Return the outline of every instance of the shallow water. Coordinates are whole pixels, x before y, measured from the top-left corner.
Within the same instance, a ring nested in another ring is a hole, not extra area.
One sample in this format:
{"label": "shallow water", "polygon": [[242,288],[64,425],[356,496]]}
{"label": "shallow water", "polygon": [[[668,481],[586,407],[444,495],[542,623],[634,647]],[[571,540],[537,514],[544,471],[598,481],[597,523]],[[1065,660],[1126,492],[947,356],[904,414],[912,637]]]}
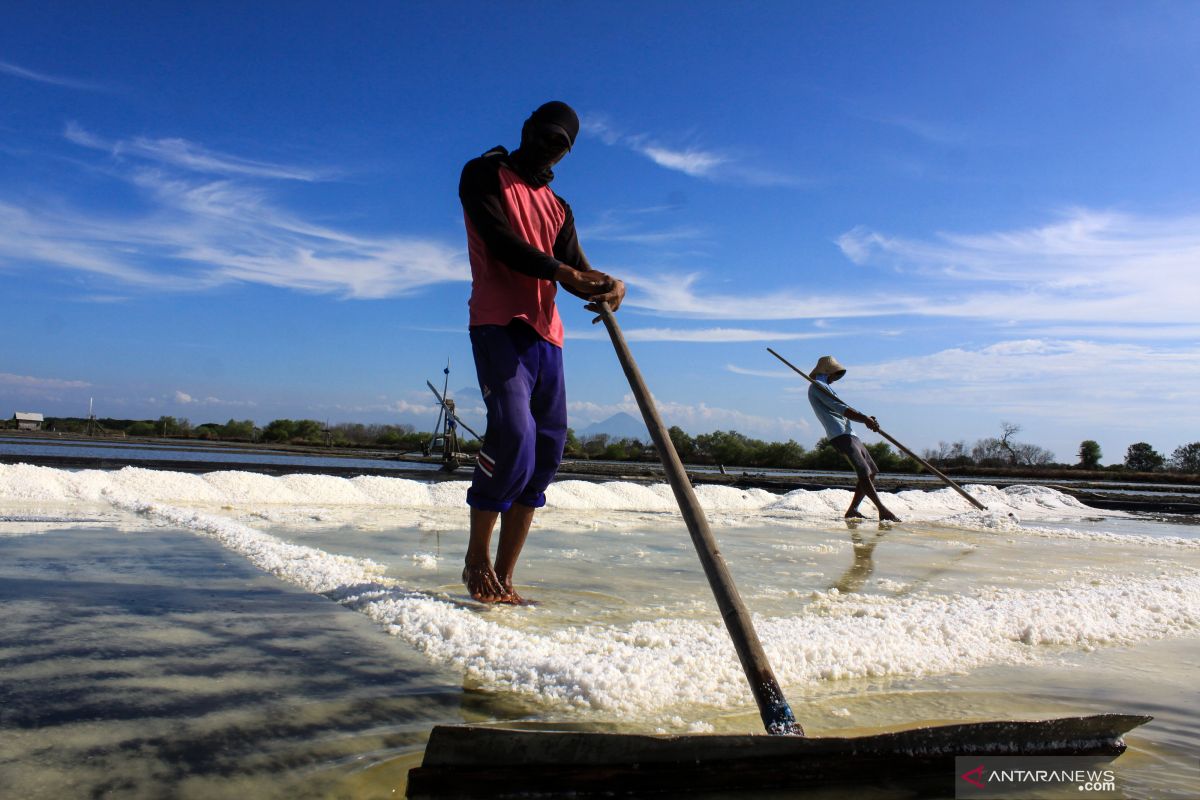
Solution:
{"label": "shallow water", "polygon": [[392,469],[408,471],[437,471],[440,465],[413,461],[401,461],[389,458],[363,458],[280,453],[267,450],[237,450],[228,446],[109,442],[6,439],[0,436],[0,455],[22,458],[45,455],[92,459],[118,459],[139,462],[212,462],[214,470],[223,465],[262,464],[286,466],[354,468],[376,471]]}
{"label": "shallow water", "polygon": [[[465,598],[458,578],[465,541],[463,483],[424,484],[393,478],[272,477],[231,472],[200,476],[132,469],[107,472],[0,466],[0,594],[7,623],[0,634],[0,783],[24,796],[213,797],[395,797],[433,724],[466,721],[550,722],[591,730],[756,732],[761,723],[667,487],[567,482],[552,487],[516,577],[536,607],[482,610]],[[836,490],[785,495],[704,486],[698,491],[788,698],[809,733],[866,732],[924,722],[1119,712],[1154,714],[1155,721],[1127,736],[1130,750],[1115,763],[1127,797],[1192,797],[1199,778],[1200,525],[1092,510],[1051,489],[970,487],[993,511],[967,511],[953,492],[905,492],[888,499],[904,525],[848,524],[839,517],[850,495]]]}

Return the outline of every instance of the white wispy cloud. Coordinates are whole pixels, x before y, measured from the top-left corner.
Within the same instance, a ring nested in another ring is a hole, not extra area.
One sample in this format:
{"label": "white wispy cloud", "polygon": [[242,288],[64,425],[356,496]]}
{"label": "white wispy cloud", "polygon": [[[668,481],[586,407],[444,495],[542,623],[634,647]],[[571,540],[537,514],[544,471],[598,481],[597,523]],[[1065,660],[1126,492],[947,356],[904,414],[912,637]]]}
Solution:
{"label": "white wispy cloud", "polygon": [[[418,393],[415,402],[406,399],[386,400],[372,403],[350,404],[340,403],[329,405],[318,405],[312,407],[323,412],[332,411],[345,414],[377,414],[381,413],[402,415],[409,419],[417,418],[432,427],[439,407],[437,401],[430,395],[428,402]],[[456,412],[460,414],[465,413],[465,407],[457,407]]]}
{"label": "white wispy cloud", "polygon": [[607,209],[586,221],[576,220],[579,236],[583,242],[611,242],[651,249],[657,254],[667,254],[671,257],[684,258],[707,247],[710,237],[707,231],[695,225],[680,222],[682,203],[651,206]]}
{"label": "white wispy cloud", "polygon": [[978,234],[942,233],[925,240],[890,237],[862,227],[851,230],[837,240],[845,256],[859,265],[885,265],[928,280],[940,295],[936,302],[926,303],[921,313],[1000,320],[1118,323],[1193,324],[1200,301],[1200,278],[1195,267],[1200,261],[1200,216],[1154,219],[1119,213],[1077,209],[1048,224],[1033,228]]}
{"label": "white wispy cloud", "polygon": [[650,144],[633,147],[660,166],[685,173],[694,177],[713,177],[715,171],[719,166],[728,163],[729,159],[716,153],[693,148],[674,150]]}
{"label": "white wispy cloud", "polygon": [[669,317],[712,319],[767,320],[828,319],[850,317],[867,317],[921,312],[930,306],[929,300],[916,294],[888,293],[840,295],[828,292],[817,293],[807,288],[789,287],[746,294],[736,294],[729,291],[704,291],[701,287],[702,273],[697,272],[684,274],[662,272],[655,274],[623,275],[627,285],[637,287],[637,292],[628,294],[625,304]]}
{"label": "white wispy cloud", "polygon": [[896,128],[926,142],[942,146],[961,145],[971,138],[961,123],[955,122],[936,121],[910,114],[886,112],[868,108],[861,104],[849,104],[847,108],[850,114],[860,119]]}
{"label": "white wispy cloud", "polygon": [[[654,401],[665,424],[669,426],[677,425],[693,434],[711,432],[717,430],[735,430],[749,436],[771,440],[794,438],[809,433],[813,427],[805,418],[777,417],[751,414],[741,410],[710,406],[704,403],[692,404],[660,399],[656,396]],[[572,427],[578,428],[607,419],[617,413],[623,412],[641,420],[640,411],[632,394],[626,394],[620,402],[607,404],[587,401],[569,401],[568,406]]]}
{"label": "white wispy cloud", "polygon": [[88,295],[81,295],[76,297],[70,298],[70,301],[80,303],[105,304],[114,304],[127,302],[131,298],[127,295],[107,294],[92,294]]}
{"label": "white wispy cloud", "polygon": [[[976,413],[1057,419],[1064,424],[1092,423],[1109,427],[1162,425],[1177,428],[1181,437],[1200,428],[1200,405],[1188,401],[1200,395],[1200,352],[1189,347],[1067,339],[1031,338],[1004,340],[980,347],[958,347],[878,363],[855,365],[853,372],[855,392],[885,396],[918,406],[971,408]],[[796,386],[794,391],[807,391],[807,386]]]}
{"label": "white wispy cloud", "polygon": [[671,146],[648,134],[642,133],[626,133],[605,116],[597,114],[587,114],[580,124],[583,131],[610,146],[621,146],[640,154],[661,167],[702,179],[765,186],[798,184],[797,180],[787,175],[747,165],[733,153],[694,145]]}
{"label": "white wispy cloud", "polygon": [[[235,282],[255,283],[302,291],[365,299],[405,296],[433,284],[470,280],[466,257],[461,247],[421,237],[363,235],[325,225],[286,210],[260,182],[265,179],[316,180],[319,172],[258,161],[233,159],[176,139],[169,144],[120,146],[140,154],[136,164],[120,159],[110,173],[139,192],[149,210],[135,214],[101,214],[65,207],[60,203],[7,202],[0,196],[0,264],[18,268],[47,267],[79,271],[107,281],[145,289],[197,291]],[[114,146],[74,125],[65,133],[72,142],[111,153]]]}
{"label": "white wispy cloud", "polygon": [[628,244],[651,246],[661,246],[672,245],[680,242],[693,241],[702,238],[703,234],[699,228],[688,226],[682,226],[657,230],[636,230],[628,229],[622,230],[612,227],[590,226],[580,226],[579,237],[589,242],[600,241],[618,242]]}
{"label": "white wispy cloud", "polygon": [[256,407],[257,403],[253,401],[231,400],[223,399],[212,396],[198,397],[192,395],[181,390],[175,390],[172,398],[175,403],[181,405],[208,406],[241,407]]}
{"label": "white wispy cloud", "polygon": [[0,61],[0,73],[25,80],[60,87],[88,91],[98,91],[103,92],[112,91],[112,88],[99,83],[71,78],[51,75],[33,70],[8,62]]}
{"label": "white wispy cloud", "polygon": [[755,369],[747,368],[732,364],[725,364],[725,370],[732,373],[742,375],[775,379],[784,379],[795,380],[795,373],[785,367],[778,369],[766,370],[768,369]]}
{"label": "white wispy cloud", "polygon": [[[730,343],[768,341],[781,341],[824,338],[843,334],[831,332],[792,332],[768,331],[740,328],[679,329],[669,328],[627,328],[622,331],[628,341],[657,342]],[[597,330],[585,330],[569,333],[568,338],[584,340],[605,340],[609,337],[606,332]]]}
{"label": "white wispy cloud", "polygon": [[665,217],[679,210],[674,206],[664,205],[653,207],[630,209],[610,209],[603,212],[596,219],[582,225],[577,219],[577,227],[580,238],[585,241],[610,241],[632,244],[655,246],[704,239],[704,230],[691,225],[661,224]]}
{"label": "white wispy cloud", "polygon": [[616,129],[606,116],[594,114],[586,114],[581,120],[581,130],[585,133],[597,138],[605,144],[611,146],[620,144],[625,135]]}
{"label": "white wispy cloud", "polygon": [[91,133],[73,121],[67,123],[63,134],[66,139],[78,145],[106,152],[118,158],[133,157],[179,168],[193,172],[229,176],[243,176],[304,181],[308,182],[328,179],[334,176],[332,171],[314,168],[272,163],[216,152],[188,140],[177,138],[150,139],[143,137],[111,141]]}
{"label": "white wispy cloud", "polygon": [[1174,341],[1200,341],[1200,325],[1176,324],[1149,324],[1136,325],[1115,322],[1106,324],[1033,325],[1025,328],[1025,332],[1031,335],[1055,338],[1142,340],[1163,342]]}
{"label": "white wispy cloud", "polygon": [[910,116],[900,115],[878,117],[880,122],[897,127],[925,141],[941,145],[956,145],[964,143],[967,139],[966,134],[959,128],[951,124],[935,122]]}
{"label": "white wispy cloud", "polygon": [[[387,405],[387,410],[396,413],[417,413],[424,414],[429,413],[439,408],[438,403],[433,399],[424,403],[419,401],[414,403],[402,399],[393,401]],[[472,409],[477,413],[482,407],[479,409]],[[463,412],[456,408],[459,413]]]}
{"label": "white wispy cloud", "polygon": [[844,234],[836,241],[845,257],[860,266],[887,268],[863,281],[872,289],[841,292],[792,285],[747,293],[704,287],[701,272],[629,275],[625,281],[635,289],[625,303],[667,317],[751,320],[803,320],[904,316],[964,318],[1029,329],[1064,325],[1099,330],[1148,326],[1173,338],[1187,338],[1200,303],[1200,216],[1154,219],[1122,214],[1076,210],[1041,227],[977,234],[942,233],[928,239],[894,238],[860,226]]}
{"label": "white wispy cloud", "polygon": [[217,282],[192,275],[186,276],[170,270],[143,269],[134,262],[158,250],[165,250],[168,258],[172,257],[171,239],[144,222],[95,216],[54,208],[36,209],[0,201],[0,263],[19,268],[42,266],[81,271],[136,287],[175,290],[206,288]]}
{"label": "white wispy cloud", "polygon": [[65,389],[88,388],[93,384],[80,380],[69,380],[12,374],[13,373],[0,373],[0,386],[25,388],[30,389]]}

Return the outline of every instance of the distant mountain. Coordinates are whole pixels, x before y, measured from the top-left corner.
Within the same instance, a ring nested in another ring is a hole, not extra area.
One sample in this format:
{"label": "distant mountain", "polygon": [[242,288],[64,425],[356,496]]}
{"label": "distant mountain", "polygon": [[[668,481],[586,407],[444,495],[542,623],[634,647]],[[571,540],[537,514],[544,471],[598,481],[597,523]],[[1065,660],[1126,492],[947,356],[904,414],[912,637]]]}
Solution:
{"label": "distant mountain", "polygon": [[644,422],[624,412],[620,412],[604,420],[594,423],[576,431],[577,438],[583,439],[600,434],[606,434],[615,439],[629,438],[636,439],[646,442],[650,439]]}
{"label": "distant mountain", "polygon": [[[625,412],[620,412],[606,419],[576,430],[576,436],[582,440],[600,434],[606,434],[615,439],[632,438],[647,443],[651,440],[643,421]],[[486,423],[482,414],[477,412],[482,408],[483,402],[481,393],[477,386],[465,386],[458,389],[450,388],[449,393],[450,398],[455,401],[458,411],[469,425],[482,432]],[[430,403],[436,410],[436,401],[430,393]],[[441,392],[441,385],[436,388]]]}
{"label": "distant mountain", "polygon": [[469,403],[482,404],[482,395],[480,390],[477,386],[465,386],[456,390],[452,388],[448,391],[451,399],[455,399],[457,403]]}

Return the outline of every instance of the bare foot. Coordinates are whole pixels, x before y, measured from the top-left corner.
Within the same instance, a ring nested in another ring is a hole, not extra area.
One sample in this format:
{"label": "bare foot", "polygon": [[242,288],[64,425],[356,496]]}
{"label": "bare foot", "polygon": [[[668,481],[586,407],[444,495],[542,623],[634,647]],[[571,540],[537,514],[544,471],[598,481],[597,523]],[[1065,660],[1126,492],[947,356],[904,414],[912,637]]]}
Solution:
{"label": "bare foot", "polygon": [[501,584],[506,594],[506,599],[500,602],[516,605],[537,605],[536,601],[526,599],[519,595],[512,584],[511,579],[501,579]]}
{"label": "bare foot", "polygon": [[885,510],[880,512],[880,521],[897,522],[901,522],[901,519],[891,512]]}
{"label": "bare foot", "polygon": [[846,512],[845,517],[847,519],[858,519],[860,520],[865,519],[864,515],[856,508],[852,508]]}
{"label": "bare foot", "polygon": [[485,603],[504,603],[511,602],[510,594],[506,592],[490,564],[465,565],[462,575],[462,580],[473,599]]}

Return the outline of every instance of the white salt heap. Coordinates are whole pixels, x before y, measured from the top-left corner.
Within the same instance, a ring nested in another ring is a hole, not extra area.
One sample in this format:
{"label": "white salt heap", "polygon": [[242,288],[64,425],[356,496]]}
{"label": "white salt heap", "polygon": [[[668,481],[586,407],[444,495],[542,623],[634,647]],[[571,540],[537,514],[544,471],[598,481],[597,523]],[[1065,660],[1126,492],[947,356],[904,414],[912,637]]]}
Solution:
{"label": "white salt heap", "polygon": [[[647,606],[639,618],[619,624],[566,625],[537,629],[521,622],[554,612],[523,608],[483,615],[432,591],[404,584],[384,573],[403,564],[415,572],[436,572],[445,557],[424,546],[386,563],[298,544],[245,523],[254,519],[316,521],[330,515],[344,522],[385,513],[414,524],[434,526],[465,517],[465,482],[424,483],[388,477],[271,476],[229,471],[195,475],[137,469],[74,472],[24,465],[0,465],[0,513],[64,507],[123,512],[209,537],[281,579],[362,612],[436,662],[455,665],[485,686],[521,693],[550,706],[592,710],[600,714],[670,719],[685,686],[688,703],[730,708],[752,702],[728,637],[718,618],[679,618]],[[954,539],[1001,536],[1147,548],[1147,557],[1170,550],[1182,557],[1134,572],[1097,572],[1080,579],[1045,579],[1043,589],[980,584],[956,593],[844,594],[832,588],[793,599],[786,615],[755,620],[763,643],[784,687],[815,686],[837,680],[949,674],[988,665],[1037,661],[1053,654],[1176,636],[1195,636],[1200,629],[1200,540],[1044,527],[1097,516],[1096,511],[1049,487],[967,487],[990,511],[965,510],[963,499],[950,490],[901,492],[887,497],[887,505],[908,523],[943,532],[942,548],[972,548]],[[632,526],[672,532],[681,528],[673,496],[666,485],[562,481],[547,491],[549,524]],[[847,490],[797,491],[781,496],[762,491],[703,486],[696,491],[706,510],[726,524],[810,526],[827,531],[849,503]],[[764,548],[764,557],[803,559],[845,546],[795,541]],[[588,550],[563,548],[559,556],[575,563],[587,561]],[[643,544],[635,556],[652,562],[657,555]]]}

